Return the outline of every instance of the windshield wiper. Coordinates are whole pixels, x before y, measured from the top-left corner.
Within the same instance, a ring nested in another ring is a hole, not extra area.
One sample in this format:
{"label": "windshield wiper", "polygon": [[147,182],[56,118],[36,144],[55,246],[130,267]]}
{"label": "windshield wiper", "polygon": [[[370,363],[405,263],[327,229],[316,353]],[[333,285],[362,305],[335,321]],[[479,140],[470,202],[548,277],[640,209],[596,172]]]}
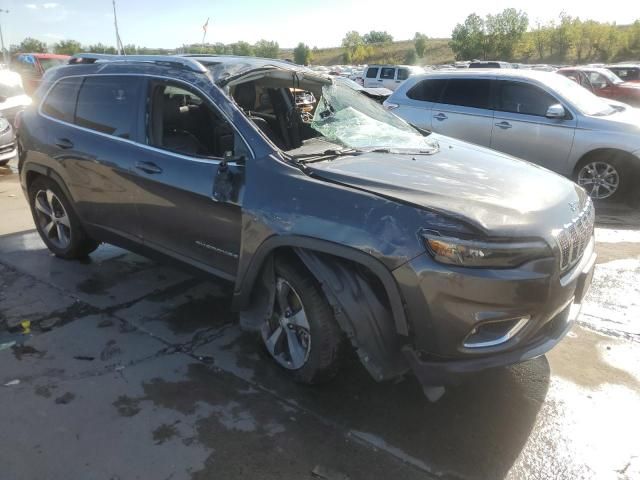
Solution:
{"label": "windshield wiper", "polygon": [[368,153],[384,153],[393,154],[416,155],[430,155],[435,153],[439,150],[439,146],[436,142],[431,149],[405,148],[383,147],[364,150]]}
{"label": "windshield wiper", "polygon": [[351,148],[346,149],[329,149],[322,152],[299,155],[293,157],[297,162],[303,164],[326,160],[328,158],[332,158],[351,155],[360,152],[359,150]]}

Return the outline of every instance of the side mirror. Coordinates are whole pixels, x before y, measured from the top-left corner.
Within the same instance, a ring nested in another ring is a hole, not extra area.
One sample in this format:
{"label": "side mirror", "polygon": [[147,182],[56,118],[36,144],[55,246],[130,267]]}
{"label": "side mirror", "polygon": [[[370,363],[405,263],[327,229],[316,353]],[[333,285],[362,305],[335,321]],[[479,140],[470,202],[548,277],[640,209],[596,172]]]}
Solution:
{"label": "side mirror", "polygon": [[546,113],[546,118],[555,119],[564,119],[566,116],[566,112],[564,108],[561,104],[554,104],[549,107]]}

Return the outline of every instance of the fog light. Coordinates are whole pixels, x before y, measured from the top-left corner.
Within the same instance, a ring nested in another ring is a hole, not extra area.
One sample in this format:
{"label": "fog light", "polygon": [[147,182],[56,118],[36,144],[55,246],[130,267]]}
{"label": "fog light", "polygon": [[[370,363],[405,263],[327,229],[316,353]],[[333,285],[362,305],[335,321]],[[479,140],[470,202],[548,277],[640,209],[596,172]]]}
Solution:
{"label": "fog light", "polygon": [[477,326],[468,334],[463,343],[464,348],[483,348],[495,346],[505,343],[517,334],[527,323],[530,319],[530,315],[516,318],[486,322]]}

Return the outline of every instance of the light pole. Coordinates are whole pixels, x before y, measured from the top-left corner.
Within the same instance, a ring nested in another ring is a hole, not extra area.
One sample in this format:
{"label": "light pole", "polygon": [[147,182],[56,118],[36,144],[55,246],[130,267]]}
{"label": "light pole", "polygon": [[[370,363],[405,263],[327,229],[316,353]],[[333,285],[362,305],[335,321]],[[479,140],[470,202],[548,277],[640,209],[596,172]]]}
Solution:
{"label": "light pole", "polygon": [[[5,49],[3,35],[2,31],[1,22],[0,23],[0,47],[2,51],[3,59],[3,63],[7,66],[8,66],[7,55],[7,53]],[[4,9],[0,9],[0,13],[4,13],[8,14],[9,10]]]}
{"label": "light pole", "polygon": [[112,0],[113,9],[114,23],[116,39],[116,46],[118,55],[123,55],[127,53],[125,51],[124,53],[124,48],[119,34],[117,18],[116,7],[116,1]]}

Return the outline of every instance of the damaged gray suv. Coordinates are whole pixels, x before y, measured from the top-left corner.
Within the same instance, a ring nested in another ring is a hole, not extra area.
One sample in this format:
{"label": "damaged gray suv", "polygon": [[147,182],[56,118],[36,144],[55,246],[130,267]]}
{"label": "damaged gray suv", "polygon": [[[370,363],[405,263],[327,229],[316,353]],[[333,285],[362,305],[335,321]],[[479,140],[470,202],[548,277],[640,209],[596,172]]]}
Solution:
{"label": "damaged gray suv", "polygon": [[[333,377],[349,349],[353,349],[375,381],[390,380],[412,372],[431,393],[476,371],[520,362],[544,354],[564,337],[590,284],[595,261],[593,204],[584,190],[563,177],[512,157],[412,127],[360,93],[299,66],[274,60],[237,57],[134,56],[120,57],[84,54],[47,73],[33,106],[18,118],[19,170],[39,234],[49,249],[60,258],[73,259],[88,255],[103,241],[145,254],[170,258],[234,283],[234,308],[241,313],[242,326],[260,333],[269,355],[297,381],[315,383]],[[310,91],[318,102],[302,116],[292,92]]]}

